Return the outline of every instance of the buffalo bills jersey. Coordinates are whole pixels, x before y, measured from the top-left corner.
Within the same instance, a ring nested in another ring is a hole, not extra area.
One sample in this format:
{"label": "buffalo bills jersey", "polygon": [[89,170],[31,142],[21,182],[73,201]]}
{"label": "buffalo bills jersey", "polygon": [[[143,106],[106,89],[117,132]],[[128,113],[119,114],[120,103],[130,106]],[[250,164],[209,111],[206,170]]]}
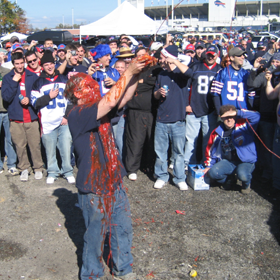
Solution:
{"label": "buffalo bills jersey", "polygon": [[227,104],[234,105],[238,109],[248,109],[248,98],[253,100],[256,92],[249,92],[247,86],[247,80],[250,73],[242,68],[239,70],[235,70],[231,65],[228,67],[226,67],[218,72],[212,83],[211,90],[211,94],[214,96],[220,96],[221,101],[221,105],[225,105]]}
{"label": "buffalo bills jersey", "polygon": [[67,101],[63,94],[67,80],[66,76],[59,75],[52,78],[46,78],[40,77],[34,82],[33,87],[31,93],[31,104],[35,107],[37,99],[45,95],[49,95],[51,89],[53,89],[55,85],[59,90],[57,97],[49,101],[48,105],[40,109],[40,119],[42,127],[43,134],[48,134],[61,124],[62,119],[65,114],[65,112],[67,105]]}
{"label": "buffalo bills jersey", "polygon": [[192,110],[196,117],[200,117],[208,114],[212,112],[214,108],[211,96],[209,96],[210,86],[214,77],[221,68],[221,66],[215,63],[211,68],[206,64],[202,62],[196,63],[190,68],[194,71],[190,82],[190,92],[189,103],[192,108]]}

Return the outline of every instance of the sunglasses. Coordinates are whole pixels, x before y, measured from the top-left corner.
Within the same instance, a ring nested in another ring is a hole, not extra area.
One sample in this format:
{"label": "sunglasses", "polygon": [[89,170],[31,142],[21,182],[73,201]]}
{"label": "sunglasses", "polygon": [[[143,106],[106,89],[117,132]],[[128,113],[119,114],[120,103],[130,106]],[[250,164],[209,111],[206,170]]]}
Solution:
{"label": "sunglasses", "polygon": [[29,64],[33,62],[36,62],[37,61],[37,57],[36,59],[28,61],[26,62]]}

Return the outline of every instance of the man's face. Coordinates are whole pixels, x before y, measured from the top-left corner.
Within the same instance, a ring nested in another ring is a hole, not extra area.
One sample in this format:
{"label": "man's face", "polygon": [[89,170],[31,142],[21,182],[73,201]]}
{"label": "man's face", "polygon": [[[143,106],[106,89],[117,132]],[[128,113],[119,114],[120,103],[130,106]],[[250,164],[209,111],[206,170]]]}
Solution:
{"label": "man's face", "polygon": [[76,66],[78,63],[78,53],[76,50],[76,55],[71,55],[70,59],[69,60],[69,64],[73,66]]}
{"label": "man's face", "polygon": [[271,62],[271,64],[273,64],[276,68],[280,68],[280,61],[278,60],[273,59]]}
{"label": "man's face", "polygon": [[20,74],[22,74],[24,71],[24,59],[22,58],[20,59],[18,59],[14,60],[14,65],[13,63],[15,71],[16,72]]}
{"label": "man's face", "polygon": [[49,41],[45,41],[44,46],[45,48],[49,47],[53,47],[53,41],[51,40],[47,40]]}
{"label": "man's face", "polygon": [[160,58],[159,62],[161,67],[164,68],[165,68],[169,65],[168,64],[165,57],[161,54],[160,53]]}
{"label": "man's face", "polygon": [[35,52],[38,58],[41,59],[43,56],[43,52]]}
{"label": "man's face", "polygon": [[237,67],[237,68],[241,68],[243,64],[245,58],[243,53],[242,55],[238,56],[231,56],[230,58],[232,66],[233,65]]}
{"label": "man's face", "polygon": [[117,49],[117,43],[115,42],[111,42],[110,44],[109,42],[109,46],[111,50],[111,51]]}
{"label": "man's face", "polygon": [[85,52],[83,47],[82,46],[77,49],[78,56],[78,60],[79,62],[83,62],[83,60],[85,56]]}
{"label": "man's face", "polygon": [[192,59],[195,55],[195,52],[189,51],[185,53],[187,54],[185,55],[192,57]]}
{"label": "man's face", "polygon": [[228,116],[230,117],[221,117],[221,121],[222,120],[224,124],[227,129],[232,129],[234,127],[235,123],[235,118],[237,117]]}
{"label": "man's face", "polygon": [[244,39],[243,41],[242,39],[241,44],[244,48],[245,50],[247,47],[247,43]]}
{"label": "man's face", "polygon": [[53,54],[54,59],[57,55],[57,49],[54,49]]}
{"label": "man's face", "polygon": [[27,57],[26,58],[26,62],[30,68],[35,69],[37,69],[39,65],[39,63],[38,65],[39,61],[36,55],[34,54],[31,55]]}
{"label": "man's face", "polygon": [[123,61],[117,61],[115,65],[115,68],[119,73],[121,75],[125,72],[126,68],[125,62]]}
{"label": "man's face", "polygon": [[44,63],[42,67],[43,67],[43,69],[48,75],[52,76],[54,74],[55,68],[55,64],[51,62],[47,62],[49,63]]}
{"label": "man's face", "polygon": [[218,55],[216,55],[218,54],[214,55],[210,53],[207,53],[206,56],[206,64],[211,66],[212,65],[215,63]]}
{"label": "man's face", "polygon": [[206,48],[198,47],[195,51],[198,57],[200,58],[202,53],[206,50],[204,49]]}
{"label": "man's face", "polygon": [[109,66],[110,62],[111,56],[112,55],[108,54],[106,55],[105,55],[102,57],[98,59],[98,63],[103,65],[105,67]]}
{"label": "man's face", "polygon": [[57,52],[59,59],[60,57],[60,60],[64,61],[66,57],[66,54],[64,50],[60,50]]}
{"label": "man's face", "polygon": [[145,55],[146,54],[146,50],[144,49],[143,49],[138,52],[137,53],[137,58],[139,58]]}

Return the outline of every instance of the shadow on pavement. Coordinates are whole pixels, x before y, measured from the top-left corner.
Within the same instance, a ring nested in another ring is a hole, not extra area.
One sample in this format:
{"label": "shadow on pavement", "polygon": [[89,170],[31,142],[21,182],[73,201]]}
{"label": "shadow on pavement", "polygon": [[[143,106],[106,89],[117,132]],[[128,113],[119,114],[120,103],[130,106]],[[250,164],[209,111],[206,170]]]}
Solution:
{"label": "shadow on pavement", "polygon": [[77,248],[76,252],[77,258],[77,263],[79,268],[79,272],[80,272],[82,265],[83,241],[83,236],[85,232],[85,228],[84,221],[81,209],[75,205],[78,201],[77,193],[73,193],[65,188],[56,189],[52,194],[58,198],[56,203],[61,212],[65,217],[65,227],[67,230],[69,236]]}

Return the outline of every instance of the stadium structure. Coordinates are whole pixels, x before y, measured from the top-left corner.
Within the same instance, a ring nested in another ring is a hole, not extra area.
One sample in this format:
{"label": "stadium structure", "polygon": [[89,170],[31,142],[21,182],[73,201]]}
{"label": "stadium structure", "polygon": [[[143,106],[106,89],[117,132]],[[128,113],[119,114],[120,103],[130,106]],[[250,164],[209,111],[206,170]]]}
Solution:
{"label": "stadium structure", "polygon": [[144,11],[145,14],[154,20],[162,22],[167,16],[169,14],[168,23],[169,29],[187,30],[210,31],[219,27],[255,27],[267,26],[272,21],[280,21],[280,0],[258,1],[239,1],[235,2],[234,0],[210,0],[199,3],[202,0],[197,0],[197,3],[187,4],[181,4],[173,10],[171,2],[175,2],[172,0],[166,0],[166,5],[162,6],[156,6],[144,7],[144,0],[127,0],[132,4],[139,9]]}

